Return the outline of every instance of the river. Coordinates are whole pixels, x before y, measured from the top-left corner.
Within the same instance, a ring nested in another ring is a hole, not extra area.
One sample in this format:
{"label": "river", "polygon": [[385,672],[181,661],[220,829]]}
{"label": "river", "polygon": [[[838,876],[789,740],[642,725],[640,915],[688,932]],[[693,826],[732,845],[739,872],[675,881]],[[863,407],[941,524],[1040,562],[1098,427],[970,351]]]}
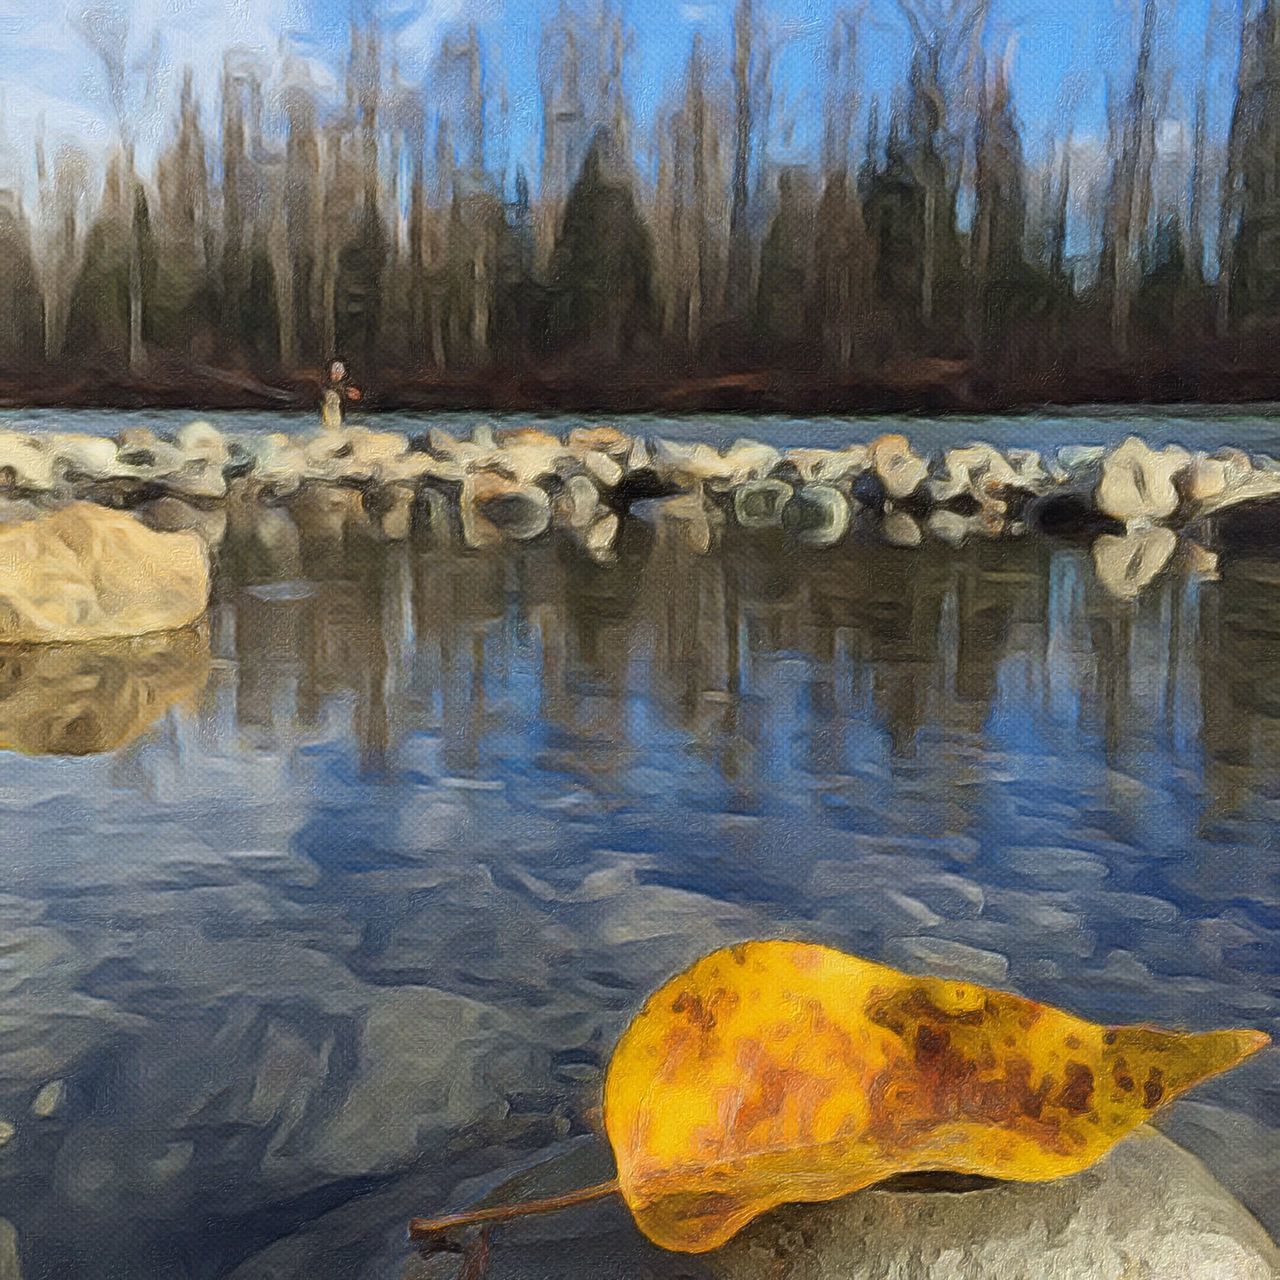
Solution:
{"label": "river", "polygon": [[[225,549],[206,627],[180,637],[0,658],[0,840],[6,877],[0,888],[0,1114],[14,1129],[0,1153],[0,1215],[14,1226],[25,1277],[400,1277],[409,1215],[461,1203],[598,1130],[600,1078],[617,1034],[648,991],[698,954],[726,942],[773,935],[818,940],[911,970],[960,974],[1105,1020],[1280,1029],[1280,559],[1224,559],[1216,581],[1174,567],[1131,601],[1099,582],[1088,548],[1032,540],[907,551],[854,542],[823,553],[741,538],[702,555],[681,526],[628,521],[617,564],[597,566],[557,542],[483,553],[442,546],[304,546],[303,574],[281,579],[264,556]],[[1272,1230],[1280,1228],[1280,1051],[1269,1051],[1162,1112],[1161,1127],[1199,1156]],[[1280,449],[1280,422],[1262,417],[1143,419],[1069,417],[904,424],[919,443],[973,436],[1008,445],[1106,441],[1136,428],[1151,439]],[[643,431],[829,442],[873,434],[886,424],[702,419],[637,426]],[[131,419],[165,427],[193,414],[5,415],[101,432]],[[282,415],[208,415],[224,427],[298,429]],[[421,417],[378,424],[419,431]]]}

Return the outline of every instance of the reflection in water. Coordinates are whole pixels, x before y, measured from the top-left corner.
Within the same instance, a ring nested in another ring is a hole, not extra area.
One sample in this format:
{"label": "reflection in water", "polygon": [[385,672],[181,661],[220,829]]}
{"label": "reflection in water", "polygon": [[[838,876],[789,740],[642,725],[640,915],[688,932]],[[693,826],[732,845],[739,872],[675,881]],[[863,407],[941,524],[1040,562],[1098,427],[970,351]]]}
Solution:
{"label": "reflection in water", "polygon": [[[463,1200],[597,1129],[600,1072],[619,1029],[645,993],[699,952],[745,937],[783,934],[823,941],[913,970],[957,972],[1104,1020],[1280,1028],[1280,873],[1270,847],[1280,808],[1280,575],[1271,563],[1227,560],[1212,583],[1176,555],[1131,599],[1099,580],[1091,550],[1027,541],[917,550],[858,544],[798,552],[779,533],[740,536],[675,517],[627,524],[611,567],[558,543],[495,551],[375,543],[281,519],[269,534],[229,528],[208,630],[212,659],[200,704],[114,755],[79,761],[2,758],[5,961],[0,983],[0,1112],[17,1134],[0,1152],[0,1214],[14,1223],[30,1275],[395,1277],[404,1272],[403,1224],[413,1213]],[[1278,1054],[1267,1054],[1170,1111],[1169,1127],[1276,1228]],[[67,1082],[55,1115],[34,1119],[32,1101],[53,1079]],[[1122,557],[1121,582],[1146,575],[1146,560]],[[680,1275],[678,1260],[654,1259],[654,1276]]]}
{"label": "reflection in water", "polygon": [[0,646],[0,749],[31,754],[80,756],[116,750],[133,742],[172,709],[194,709],[209,674],[208,634],[202,629],[188,629],[119,640],[33,646]]}

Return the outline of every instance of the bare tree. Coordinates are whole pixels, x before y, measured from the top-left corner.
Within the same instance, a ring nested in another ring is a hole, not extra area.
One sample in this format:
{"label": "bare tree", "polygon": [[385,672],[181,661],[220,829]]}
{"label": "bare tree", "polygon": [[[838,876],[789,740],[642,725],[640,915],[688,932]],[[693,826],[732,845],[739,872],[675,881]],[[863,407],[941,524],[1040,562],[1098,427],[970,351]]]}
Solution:
{"label": "bare tree", "polygon": [[966,177],[970,127],[983,72],[982,43],[990,11],[990,0],[898,0],[898,7],[908,25],[915,45],[911,73],[914,107],[912,160],[924,197],[923,253],[921,282],[920,315],[927,324],[933,319],[939,267],[938,257],[942,234],[953,219],[957,194]]}
{"label": "bare tree", "polygon": [[1133,296],[1140,274],[1140,260],[1145,244],[1153,202],[1151,181],[1155,147],[1155,125],[1163,105],[1154,79],[1155,42],[1160,11],[1160,0],[1142,0],[1141,27],[1132,82],[1122,105],[1112,104],[1110,130],[1113,164],[1104,217],[1101,281],[1109,311],[1112,342],[1120,355],[1127,355],[1129,347],[1129,325]]}
{"label": "bare tree", "polygon": [[131,372],[138,373],[143,361],[143,281],[137,212],[140,196],[140,187],[135,168],[135,118],[130,101],[130,85],[141,83],[144,103],[153,98],[154,76],[159,64],[159,49],[155,42],[143,62],[131,66],[125,61],[130,31],[128,20],[121,8],[105,4],[86,7],[73,16],[71,25],[100,63],[109,103],[115,118],[125,165],[125,182],[130,189],[125,200],[129,247],[128,324],[128,365]]}

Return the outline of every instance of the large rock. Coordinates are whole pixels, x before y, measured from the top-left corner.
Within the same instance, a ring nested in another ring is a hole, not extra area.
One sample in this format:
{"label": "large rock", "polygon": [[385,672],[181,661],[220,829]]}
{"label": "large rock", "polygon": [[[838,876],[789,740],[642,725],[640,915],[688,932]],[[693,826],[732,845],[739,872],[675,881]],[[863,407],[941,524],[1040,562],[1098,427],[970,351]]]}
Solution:
{"label": "large rock", "polygon": [[1280,1255],[1264,1230],[1194,1156],[1148,1129],[1119,1144],[1101,1163],[1074,1177],[1043,1184],[999,1184],[968,1192],[872,1190],[823,1206],[789,1208],[760,1221],[714,1256],[712,1271],[726,1280],[980,1280],[1006,1276],[1026,1280],[1141,1278],[1145,1280],[1272,1280],[1280,1271]]}
{"label": "large rock", "polygon": [[133,516],[86,503],[75,503],[39,518],[0,526],[0,644],[93,640],[187,627],[204,613],[209,597],[209,563],[204,540],[190,532],[161,533],[151,530]]}
{"label": "large rock", "polygon": [[[1194,1156],[1149,1128],[1130,1136],[1094,1167],[1078,1175],[1048,1183],[963,1183],[932,1179],[872,1188],[827,1204],[787,1206],[761,1218],[720,1249],[698,1257],[662,1254],[644,1241],[613,1202],[561,1215],[511,1224],[494,1237],[487,1280],[528,1280],[553,1274],[565,1280],[598,1275],[683,1277],[698,1280],[1061,1280],[1271,1280],[1280,1273],[1280,1254],[1261,1226]],[[515,1179],[494,1201],[553,1193],[608,1175],[605,1167],[573,1153]],[[440,1256],[411,1263],[404,1274],[412,1280],[444,1280],[457,1275],[457,1262]]]}

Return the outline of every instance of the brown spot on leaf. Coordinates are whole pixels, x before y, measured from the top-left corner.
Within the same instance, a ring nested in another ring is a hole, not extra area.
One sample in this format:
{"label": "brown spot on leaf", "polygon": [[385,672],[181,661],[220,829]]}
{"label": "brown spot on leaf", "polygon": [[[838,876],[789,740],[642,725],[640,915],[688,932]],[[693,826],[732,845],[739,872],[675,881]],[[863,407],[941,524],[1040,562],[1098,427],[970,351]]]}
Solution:
{"label": "brown spot on leaf", "polygon": [[1152,1067],[1143,1088],[1143,1094],[1144,1104],[1148,1109],[1152,1109],[1159,1105],[1164,1096],[1163,1074],[1159,1068]]}
{"label": "brown spot on leaf", "polygon": [[1069,1112],[1078,1115],[1089,1112],[1094,1088],[1094,1077],[1092,1069],[1083,1063],[1073,1061],[1067,1063],[1065,1068],[1066,1080],[1058,1096],[1058,1103]]}
{"label": "brown spot on leaf", "polygon": [[936,1058],[947,1049],[949,1042],[949,1037],[945,1031],[940,1031],[926,1024],[922,1024],[917,1028],[915,1051],[917,1060],[928,1058]]}

